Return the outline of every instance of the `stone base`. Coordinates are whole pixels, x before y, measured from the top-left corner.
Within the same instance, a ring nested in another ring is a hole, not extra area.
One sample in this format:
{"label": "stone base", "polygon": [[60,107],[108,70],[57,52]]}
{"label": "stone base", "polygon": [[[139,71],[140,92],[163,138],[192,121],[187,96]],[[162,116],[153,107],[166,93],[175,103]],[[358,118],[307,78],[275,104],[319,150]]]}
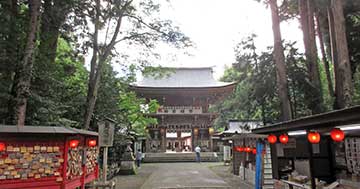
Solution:
{"label": "stone base", "polygon": [[137,173],[135,163],[134,161],[122,161],[121,164],[119,174],[122,175],[133,175]]}

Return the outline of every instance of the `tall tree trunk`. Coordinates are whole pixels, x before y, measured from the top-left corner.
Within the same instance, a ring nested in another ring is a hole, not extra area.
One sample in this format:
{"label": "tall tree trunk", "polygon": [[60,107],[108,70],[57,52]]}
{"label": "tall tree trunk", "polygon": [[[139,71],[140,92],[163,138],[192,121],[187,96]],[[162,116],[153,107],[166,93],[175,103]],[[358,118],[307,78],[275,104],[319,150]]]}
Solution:
{"label": "tall tree trunk", "polygon": [[[116,43],[117,36],[119,35],[123,17],[125,12],[128,7],[132,2],[132,0],[128,1],[122,6],[117,15],[116,20],[116,26],[112,36],[111,41],[100,50],[98,44],[98,37],[100,17],[100,9],[101,3],[100,5],[100,0],[96,0],[96,13],[94,21],[95,22],[95,26],[93,42],[93,53],[91,61],[91,72],[90,70],[88,89],[86,107],[83,126],[84,129],[89,129],[91,120],[95,107],[97,96],[103,66],[106,62],[110,54]],[[118,1],[119,4],[122,1]]]}
{"label": "tall tree trunk", "polygon": [[331,0],[331,10],[333,18],[333,24],[336,47],[337,60],[334,65],[335,65],[335,72],[336,84],[335,88],[336,100],[336,108],[345,108],[351,106],[352,102],[353,86],[351,75],[351,69],[350,65],[348,48],[347,44],[345,20],[343,10],[343,0]]}
{"label": "tall tree trunk", "polygon": [[308,105],[311,110],[313,114],[321,113],[323,110],[323,104],[321,87],[321,83],[319,71],[319,67],[317,61],[317,51],[315,37],[314,11],[314,6],[312,0],[299,0],[300,23],[302,28],[305,51],[306,60],[311,84],[311,91],[306,92],[309,99]]}
{"label": "tall tree trunk", "polygon": [[281,107],[282,121],[284,121],[292,119],[291,112],[291,106],[289,98],[288,89],[287,74],[285,62],[284,50],[282,44],[281,34],[280,29],[280,20],[278,11],[277,0],[269,0],[270,8],[271,8],[272,20],[272,26],[274,38],[274,59],[277,72],[277,84],[280,101]]}
{"label": "tall tree trunk", "polygon": [[323,32],[319,17],[319,13],[318,15],[316,15],[317,30],[320,46],[320,48],[322,56],[322,60],[324,64],[325,70],[328,86],[328,90],[331,97],[334,97],[334,92],[332,79],[330,69],[329,63],[327,58],[324,45]]}
{"label": "tall tree trunk", "polygon": [[[56,70],[55,57],[56,59],[57,45],[61,27],[65,21],[65,20],[70,8],[70,0],[44,0],[43,6],[42,8],[43,12],[41,18],[40,28],[39,43],[38,49],[36,55],[36,60],[34,63],[34,73],[37,73],[33,76],[32,85],[33,91],[36,91],[36,95],[40,96],[46,99],[54,97],[53,91],[48,89],[58,86],[57,81],[53,80]],[[45,103],[40,103],[42,104],[37,105],[37,109],[43,107]]]}
{"label": "tall tree trunk", "polygon": [[[339,109],[338,103],[337,100],[337,89],[341,82],[337,77],[338,77],[338,72],[337,74],[338,68],[338,63],[337,48],[335,36],[334,20],[332,10],[330,4],[327,8],[327,12],[329,28],[329,36],[331,60],[333,64],[334,68],[334,77],[335,89],[334,94],[335,100],[333,105],[333,109]],[[329,1],[331,5],[331,0],[329,0]]]}
{"label": "tall tree trunk", "polygon": [[40,37],[39,51],[36,63],[41,63],[46,66],[46,65],[53,64],[55,60],[59,33],[60,28],[65,21],[66,17],[69,12],[69,4],[68,0],[44,0],[44,10],[43,14],[41,18]]}
{"label": "tall tree trunk", "polygon": [[30,19],[25,48],[24,55],[16,72],[17,76],[16,88],[16,97],[15,102],[16,100],[15,111],[15,119],[18,126],[24,126],[25,124],[27,101],[30,94],[30,83],[32,75],[33,61],[32,59],[36,43],[36,37],[37,31],[39,24],[39,20],[41,1],[39,0],[29,0],[29,5]]}
{"label": "tall tree trunk", "polygon": [[97,65],[99,48],[98,45],[98,37],[100,17],[100,2],[99,0],[95,0],[96,4],[94,24],[93,46],[93,51],[92,58],[90,64],[91,64],[88,87],[86,106],[84,118],[83,128],[85,129],[89,129],[92,116],[94,109],[97,96],[97,90],[95,90],[96,83],[95,76],[99,70]]}

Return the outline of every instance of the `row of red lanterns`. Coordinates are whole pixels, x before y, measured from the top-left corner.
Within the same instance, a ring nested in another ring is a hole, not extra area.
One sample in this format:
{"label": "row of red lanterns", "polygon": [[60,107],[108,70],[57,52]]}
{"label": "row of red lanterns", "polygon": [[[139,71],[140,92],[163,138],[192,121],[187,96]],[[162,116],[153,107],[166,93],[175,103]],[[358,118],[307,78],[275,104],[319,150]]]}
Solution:
{"label": "row of red lanterns", "polygon": [[[75,148],[79,145],[80,141],[76,139],[72,139],[74,140],[70,140],[69,143],[69,147],[71,148]],[[95,139],[90,139],[87,144],[89,147],[93,147],[96,146],[97,142],[97,140]]]}
{"label": "row of red lanterns", "polygon": [[[336,142],[340,142],[344,140],[345,135],[343,131],[337,128],[334,128],[330,133],[331,138]],[[320,134],[319,133],[315,131],[312,131],[308,133],[307,137],[309,142],[315,144],[319,143],[321,138]],[[280,143],[284,144],[288,143],[289,138],[287,134],[283,134],[279,136],[279,139]],[[273,144],[277,142],[277,138],[275,135],[271,134],[267,137],[269,143]]]}
{"label": "row of red lanterns", "polygon": [[[74,140],[70,140],[69,143],[69,147],[71,148],[75,148],[79,145],[80,141],[76,139],[72,139]],[[97,140],[95,139],[91,139],[90,141],[89,139],[87,145],[90,147],[95,147],[97,144]],[[4,142],[0,142],[0,152],[3,151],[5,151],[6,148],[6,144]]]}
{"label": "row of red lanterns", "polygon": [[235,149],[235,150],[239,152],[244,152],[256,154],[256,148],[245,147],[237,146],[233,148]]}

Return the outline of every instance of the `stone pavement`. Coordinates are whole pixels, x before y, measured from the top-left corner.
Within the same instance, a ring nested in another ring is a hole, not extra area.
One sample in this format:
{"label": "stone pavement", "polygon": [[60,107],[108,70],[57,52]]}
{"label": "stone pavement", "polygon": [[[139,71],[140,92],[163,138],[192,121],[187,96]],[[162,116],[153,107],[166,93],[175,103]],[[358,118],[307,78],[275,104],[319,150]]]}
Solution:
{"label": "stone pavement", "polygon": [[143,164],[139,170],[137,175],[123,176],[117,176],[115,179],[117,189],[193,189],[203,189],[207,188],[212,189],[250,189],[251,187],[240,182],[239,177],[235,176],[228,172],[229,166],[223,166],[222,163],[155,163],[153,164]]}

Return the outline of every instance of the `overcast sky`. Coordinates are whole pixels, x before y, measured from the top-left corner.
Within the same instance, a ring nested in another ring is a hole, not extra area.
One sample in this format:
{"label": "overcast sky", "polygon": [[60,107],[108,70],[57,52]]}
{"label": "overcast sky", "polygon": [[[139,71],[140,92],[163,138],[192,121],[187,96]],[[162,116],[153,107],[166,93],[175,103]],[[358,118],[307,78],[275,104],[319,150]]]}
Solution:
{"label": "overcast sky", "polygon": [[[178,59],[174,61],[163,59],[159,63],[164,66],[184,66],[188,67],[209,66],[214,66],[215,76],[218,79],[223,73],[225,65],[231,65],[234,61],[234,46],[243,39],[253,33],[257,34],[256,46],[260,49],[264,49],[273,44],[271,16],[270,10],[262,3],[252,0],[170,0],[170,3],[162,3],[161,12],[161,16],[165,18],[169,18],[175,21],[175,24],[179,25],[182,31],[191,38],[196,45],[196,49],[192,52],[193,56],[177,55]],[[291,22],[282,24],[282,30],[283,40],[299,41],[298,47],[302,48],[301,45],[302,36],[297,20]]]}
{"label": "overcast sky", "polygon": [[[212,66],[214,71],[214,75],[216,79],[220,78],[223,74],[225,66],[230,66],[235,61],[234,52],[234,46],[244,38],[253,33],[258,36],[255,42],[258,49],[264,49],[268,46],[273,45],[273,39],[271,17],[270,11],[263,3],[259,3],[255,0],[155,0],[161,3],[160,12],[160,17],[164,19],[168,19],[172,20],[174,25],[179,26],[182,32],[189,37],[195,43],[196,48],[189,51],[193,56],[184,55],[183,51],[177,51],[167,45],[161,45],[157,52],[161,53],[161,59],[154,62],[154,64],[169,67],[205,67]],[[296,20],[290,22],[282,23],[281,27],[283,40],[298,41],[297,47],[303,50],[302,43],[302,34],[299,28],[299,22]],[[137,47],[123,47],[116,45],[117,50],[126,49],[129,51],[138,51]],[[88,53],[85,61],[89,64],[91,57]],[[115,70],[121,71],[118,65],[114,64]],[[167,54],[177,54],[176,59]],[[105,37],[105,31],[100,36]]]}

